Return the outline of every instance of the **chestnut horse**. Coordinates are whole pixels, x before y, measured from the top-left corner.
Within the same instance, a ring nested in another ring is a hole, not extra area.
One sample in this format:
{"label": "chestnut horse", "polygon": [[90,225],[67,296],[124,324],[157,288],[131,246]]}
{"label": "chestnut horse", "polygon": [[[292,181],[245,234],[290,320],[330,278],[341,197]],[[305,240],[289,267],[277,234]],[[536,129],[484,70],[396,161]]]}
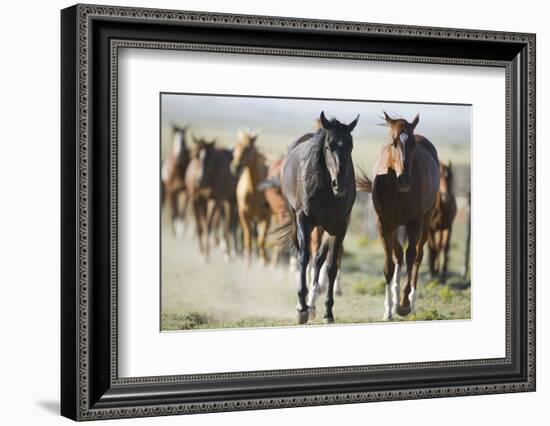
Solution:
{"label": "chestnut horse", "polygon": [[[281,190],[281,180],[284,163],[284,158],[279,158],[271,163],[268,168],[266,179],[258,185],[258,189],[263,192],[268,205],[271,211],[271,219],[274,223],[276,227],[280,227],[288,220],[288,216]],[[277,265],[282,249],[278,244],[274,245],[271,260],[272,267],[273,266]]]}
{"label": "chestnut horse", "polygon": [[[415,311],[415,306],[418,271],[423,258],[423,247],[428,237],[439,184],[439,163],[437,151],[429,140],[422,136],[413,133],[419,121],[419,115],[410,123],[400,118],[392,118],[384,112],[385,121],[389,129],[390,143],[384,146],[374,168],[374,177],[372,183],[364,174],[358,180],[358,190],[371,192],[374,206],[378,217],[378,227],[385,254],[384,274],[386,281],[385,309],[383,319],[390,321],[395,313],[404,316]],[[403,248],[397,231],[400,226],[405,227],[408,244],[406,255],[407,267],[405,285],[400,296],[400,278],[403,259]]]}
{"label": "chestnut horse", "polygon": [[329,323],[334,322],[333,308],[334,302],[334,283],[338,268],[338,262],[356,194],[354,169],[351,155],[353,144],[351,133],[357,124],[359,116],[349,124],[344,124],[335,119],[328,121],[322,111],[320,115],[321,127],[317,132],[304,135],[291,145],[285,163],[283,171],[282,190],[290,220],[285,228],[281,229],[281,243],[292,241],[298,251],[299,281],[297,310],[299,323],[306,323],[310,317],[314,316],[314,309],[310,310],[306,300],[308,292],[307,283],[307,268],[311,257],[310,247],[311,233],[315,227],[320,227],[329,235],[323,241],[315,256],[313,288],[318,288],[320,269],[328,255],[327,271],[329,279],[324,320]]}
{"label": "chestnut horse", "polygon": [[[179,127],[172,124],[172,143],[171,150],[162,162],[161,171],[161,207],[168,200],[171,210],[171,223],[173,234],[181,234],[183,231],[185,215],[187,210],[188,198],[185,193],[185,173],[190,160],[190,152],[186,144],[186,134],[188,127]],[[180,209],[179,196],[183,194],[185,196],[181,210]]]}
{"label": "chestnut horse", "polygon": [[242,227],[245,262],[250,266],[252,243],[252,235],[255,225],[257,234],[257,247],[260,260],[265,265],[268,261],[265,248],[268,229],[270,224],[271,212],[266,200],[264,192],[259,189],[259,184],[267,177],[267,169],[265,157],[259,152],[255,144],[258,135],[249,132],[239,131],[237,143],[233,151],[233,158],[231,164],[231,171],[238,179],[236,190],[236,197],[239,220]]}
{"label": "chestnut horse", "polygon": [[[440,183],[438,192],[428,240],[429,254],[429,265],[432,278],[438,277],[441,284],[446,282],[449,257],[450,242],[453,222],[457,212],[456,198],[453,192],[453,175],[451,161],[448,166],[440,162]],[[440,270],[440,261],[441,253],[443,253],[443,263]]]}

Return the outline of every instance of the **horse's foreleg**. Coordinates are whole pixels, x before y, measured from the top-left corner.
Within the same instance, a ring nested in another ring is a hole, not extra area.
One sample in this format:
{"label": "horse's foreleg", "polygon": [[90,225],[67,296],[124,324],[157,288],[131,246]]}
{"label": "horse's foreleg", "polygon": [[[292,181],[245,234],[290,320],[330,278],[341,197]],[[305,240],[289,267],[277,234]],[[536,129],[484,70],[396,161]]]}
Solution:
{"label": "horse's foreleg", "polygon": [[392,255],[393,249],[393,230],[379,223],[379,232],[383,245],[385,258],[384,267],[384,274],[386,282],[385,291],[384,313],[383,320],[392,320],[393,314],[392,281],[395,271],[395,266]]}
{"label": "horse's foreleg", "polygon": [[183,236],[185,232],[185,221],[187,213],[188,205],[189,198],[187,193],[183,188],[178,192],[178,196],[183,197],[183,202],[180,209],[179,200],[176,201],[178,212],[177,210],[177,215],[175,219],[175,223],[174,226],[176,235]]}
{"label": "horse's foreleg", "polygon": [[270,222],[270,215],[266,215],[268,216],[262,220],[258,222],[257,239],[257,244],[259,252],[259,256],[261,261],[264,266],[268,264],[268,260],[265,247],[266,242],[267,232],[269,228]]}
{"label": "horse's foreleg", "polygon": [[296,217],[297,227],[298,253],[299,280],[298,293],[298,303],[297,307],[298,315],[298,320],[300,324],[306,323],[308,319],[308,306],[306,302],[307,292],[308,294],[307,283],[307,268],[310,257],[310,248],[311,226],[305,213],[301,211]]}
{"label": "horse's foreleg", "polygon": [[430,230],[431,220],[431,211],[425,215],[423,224],[418,241],[415,248],[416,250],[416,256],[413,267],[412,272],[411,282],[412,286],[411,290],[408,296],[408,298],[410,305],[410,312],[415,313],[416,311],[415,307],[417,288],[418,273],[423,259],[423,252],[424,246],[428,238]]}
{"label": "horse's foreleg", "polygon": [[400,303],[396,308],[396,313],[402,316],[407,316],[411,311],[409,295],[410,295],[413,282],[413,268],[417,259],[417,247],[421,230],[421,224],[418,222],[414,222],[407,226],[407,230],[408,246],[406,252],[406,261],[407,265],[406,278],[406,282],[402,292]]}
{"label": "horse's foreleg", "polygon": [[208,261],[209,259],[210,239],[212,234],[212,226],[214,225],[216,213],[219,210],[218,205],[218,201],[212,200],[206,202],[206,206],[205,229],[204,250],[205,260]]}
{"label": "horse's foreleg", "polygon": [[171,188],[167,188],[166,195],[169,201],[170,205],[171,216],[170,216],[172,231],[174,236],[178,235],[177,234],[176,223],[178,212],[178,195],[177,191],[173,190]]}
{"label": "horse's foreleg", "polygon": [[248,216],[243,212],[239,210],[239,218],[242,230],[243,236],[243,249],[245,260],[246,265],[249,266],[251,259],[251,235],[250,222]]}
{"label": "horse's foreleg", "polygon": [[193,213],[195,218],[195,222],[196,232],[198,240],[200,252],[202,254],[204,253],[203,240],[203,229],[202,225],[203,219],[203,211],[202,200],[195,198],[192,202]]}
{"label": "horse's foreleg", "polygon": [[227,262],[231,256],[231,245],[230,241],[232,224],[233,220],[232,215],[232,207],[230,201],[223,201],[224,217],[224,223],[223,236],[225,243],[225,254]]}
{"label": "horse's foreleg", "polygon": [[430,273],[432,278],[436,278],[437,274],[435,268],[435,262],[437,254],[436,239],[436,235],[437,231],[433,230],[430,230],[428,239],[429,257],[429,267]]}
{"label": "horse's foreleg", "polygon": [[323,242],[316,252],[313,264],[313,275],[311,281],[311,286],[308,303],[309,309],[309,319],[314,319],[316,315],[316,301],[321,289],[319,282],[320,274],[323,267],[323,272],[325,271],[324,266],[328,251],[329,250],[328,241],[323,241]]}
{"label": "horse's foreleg", "polygon": [[392,257],[394,264],[394,271],[392,279],[391,289],[392,307],[392,315],[396,314],[397,306],[399,305],[401,272],[402,267],[403,263],[403,251],[404,237],[403,233],[401,233],[399,228],[393,233],[392,240]]}
{"label": "horse's foreleg", "polygon": [[328,279],[328,284],[327,295],[325,304],[326,310],[324,318],[327,323],[334,323],[333,307],[334,303],[334,284],[338,270],[338,260],[342,248],[342,244],[345,233],[345,230],[342,234],[338,234],[334,237],[330,236],[330,246],[328,263],[327,267]]}
{"label": "horse's foreleg", "polygon": [[436,249],[435,268],[436,276],[440,275],[441,269],[441,254],[443,250],[444,231],[440,230],[437,234],[438,234]]}
{"label": "horse's foreleg", "polygon": [[441,269],[440,276],[440,283],[445,283],[446,282],[449,257],[450,243],[452,227],[447,228],[449,229],[442,230],[442,238],[443,260],[443,265]]}

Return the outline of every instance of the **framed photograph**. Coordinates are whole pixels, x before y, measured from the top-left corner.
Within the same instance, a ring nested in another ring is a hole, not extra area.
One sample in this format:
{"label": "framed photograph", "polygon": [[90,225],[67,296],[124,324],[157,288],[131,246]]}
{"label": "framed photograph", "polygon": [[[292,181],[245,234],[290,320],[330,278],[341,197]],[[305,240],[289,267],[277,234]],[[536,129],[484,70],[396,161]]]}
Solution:
{"label": "framed photograph", "polygon": [[529,391],[535,391],[535,35],[502,32],[115,7],[77,5],[61,11],[62,85],[62,305],[61,413],[75,420],[150,416]]}

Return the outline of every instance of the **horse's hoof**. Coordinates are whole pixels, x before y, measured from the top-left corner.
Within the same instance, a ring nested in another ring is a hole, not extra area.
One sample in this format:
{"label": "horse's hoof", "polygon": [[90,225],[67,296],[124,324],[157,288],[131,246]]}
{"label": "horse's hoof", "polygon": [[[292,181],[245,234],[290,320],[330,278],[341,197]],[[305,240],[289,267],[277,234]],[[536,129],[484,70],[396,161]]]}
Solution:
{"label": "horse's hoof", "polygon": [[314,320],[316,316],[316,308],[309,307],[311,308],[308,309],[309,319],[310,320]]}
{"label": "horse's hoof", "polygon": [[297,318],[298,316],[298,323],[301,324],[305,324],[308,322],[309,316],[309,310],[304,310],[306,311],[298,311]]}
{"label": "horse's hoof", "polygon": [[411,310],[410,306],[404,306],[398,305],[396,308],[396,313],[401,316],[404,317],[405,317],[410,314]]}
{"label": "horse's hoof", "polygon": [[382,318],[382,321],[392,321],[393,319],[393,317],[391,313],[385,313]]}
{"label": "horse's hoof", "polygon": [[324,319],[325,324],[333,324],[334,322],[334,317],[330,316],[329,318],[329,316],[325,316]]}

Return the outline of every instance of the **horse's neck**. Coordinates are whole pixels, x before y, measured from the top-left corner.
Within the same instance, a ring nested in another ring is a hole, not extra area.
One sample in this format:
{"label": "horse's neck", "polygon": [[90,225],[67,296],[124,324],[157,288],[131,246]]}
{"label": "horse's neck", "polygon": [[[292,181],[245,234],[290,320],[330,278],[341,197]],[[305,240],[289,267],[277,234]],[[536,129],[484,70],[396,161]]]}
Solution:
{"label": "horse's neck", "polygon": [[320,139],[313,141],[313,144],[306,157],[302,172],[303,174],[303,179],[306,186],[306,191],[309,195],[315,193],[324,186],[328,175],[322,147],[323,147],[323,141],[320,134]]}
{"label": "horse's neck", "polygon": [[265,172],[266,170],[265,165],[262,160],[264,158],[256,151],[254,151],[254,155],[249,165],[247,166],[248,172],[250,176],[251,183],[255,188],[265,177]]}

